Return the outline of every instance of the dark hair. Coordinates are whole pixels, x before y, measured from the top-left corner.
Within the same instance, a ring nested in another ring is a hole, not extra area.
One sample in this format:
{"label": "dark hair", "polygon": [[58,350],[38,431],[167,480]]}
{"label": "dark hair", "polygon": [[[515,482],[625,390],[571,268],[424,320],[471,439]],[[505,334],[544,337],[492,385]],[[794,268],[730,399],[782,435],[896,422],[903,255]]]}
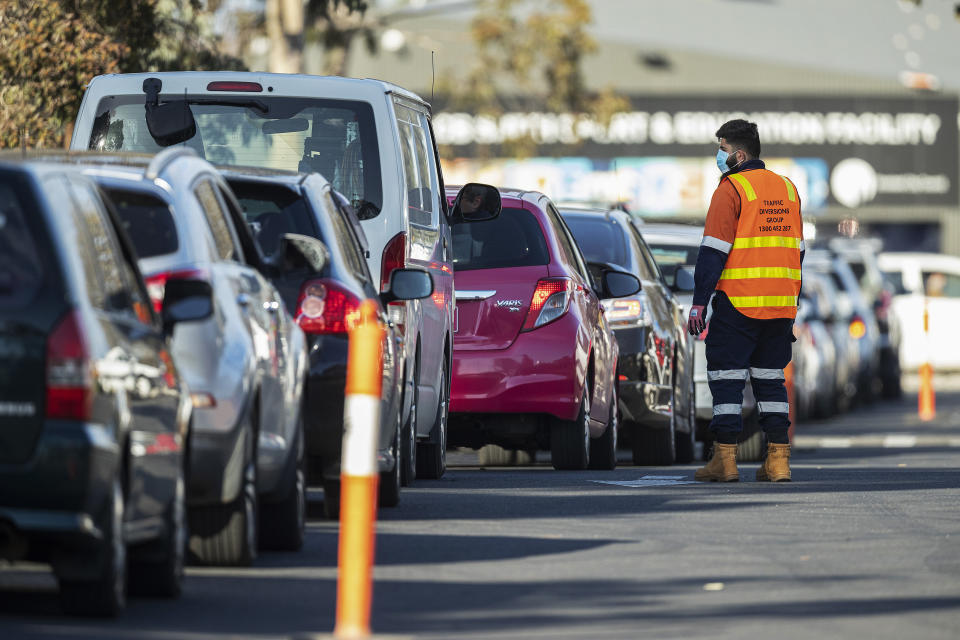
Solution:
{"label": "dark hair", "polygon": [[742,119],[736,119],[724,123],[717,131],[715,135],[718,139],[723,138],[730,144],[735,147],[745,151],[754,158],[759,158],[761,151],[761,145],[757,125]]}

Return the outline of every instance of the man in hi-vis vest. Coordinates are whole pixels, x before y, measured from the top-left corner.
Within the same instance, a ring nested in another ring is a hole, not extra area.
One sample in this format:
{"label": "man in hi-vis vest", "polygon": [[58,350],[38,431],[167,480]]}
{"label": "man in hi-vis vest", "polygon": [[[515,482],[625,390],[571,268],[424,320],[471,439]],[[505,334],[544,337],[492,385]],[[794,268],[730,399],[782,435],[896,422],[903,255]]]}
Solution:
{"label": "man in hi-vis vest", "polygon": [[[707,329],[706,352],[709,385],[713,396],[713,418],[710,425],[715,441],[713,457],[695,475],[696,480],[732,482],[740,479],[736,464],[737,440],[742,428],[741,412],[745,382],[750,379],[768,444],[767,456],[756,477],[761,481],[790,481],[789,406],[783,371],[791,359],[794,321],[801,284],[801,265],[804,253],[800,199],[792,181],[767,169],[759,158],[761,147],[756,124],[732,119],[715,132],[720,144],[716,162],[723,175],[710,203],[695,271],[696,288],[688,320],[688,332],[697,336]],[[706,308],[712,294],[713,313],[707,325]]]}

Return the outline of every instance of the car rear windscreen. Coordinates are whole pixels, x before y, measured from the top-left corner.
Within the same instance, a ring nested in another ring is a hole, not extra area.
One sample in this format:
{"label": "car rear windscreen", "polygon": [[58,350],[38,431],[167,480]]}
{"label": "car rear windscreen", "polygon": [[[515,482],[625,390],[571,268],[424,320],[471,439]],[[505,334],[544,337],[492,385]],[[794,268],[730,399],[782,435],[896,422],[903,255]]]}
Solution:
{"label": "car rear windscreen", "polygon": [[549,264],[549,254],[540,224],[531,212],[517,208],[503,208],[500,216],[490,221],[460,223],[452,228],[454,269],[461,271],[483,269],[544,265]]}
{"label": "car rear windscreen", "polygon": [[178,234],[170,207],[165,201],[151,194],[114,189],[107,189],[107,193],[117,210],[125,230],[132,242],[139,258],[150,258],[175,253],[179,247]]}
{"label": "car rear windscreen", "polygon": [[599,216],[563,215],[564,220],[570,229],[587,262],[601,262],[626,267],[630,266],[627,254],[627,247],[625,235],[618,222]]}
{"label": "car rear windscreen", "polygon": [[[350,201],[362,220],[377,217],[383,205],[379,150],[373,109],[369,103],[362,101],[273,96],[260,94],[242,96],[222,94],[176,96],[189,102],[196,124],[196,134],[183,144],[214,164],[255,167],[319,173]],[[141,94],[103,97],[98,106],[88,145],[91,150],[157,153],[162,149],[149,132],[145,116],[145,95]]]}
{"label": "car rear windscreen", "polygon": [[26,211],[31,209],[31,214],[39,213],[34,211],[36,205],[31,206],[25,201],[28,194],[23,186],[16,186],[0,175],[0,308],[20,308],[32,301],[43,285],[44,275],[44,261],[38,250],[38,245],[33,236],[33,232],[27,222]]}
{"label": "car rear windscreen", "polygon": [[681,245],[659,244],[648,240],[647,242],[654,259],[657,263],[665,277],[669,278],[676,273],[678,267],[685,266],[692,266],[696,265],[699,249],[699,245]]}
{"label": "car rear windscreen", "polygon": [[246,220],[264,255],[272,255],[279,247],[282,236],[288,233],[299,234],[323,240],[301,195],[287,187],[279,185],[273,185],[259,181],[228,180],[242,208]]}

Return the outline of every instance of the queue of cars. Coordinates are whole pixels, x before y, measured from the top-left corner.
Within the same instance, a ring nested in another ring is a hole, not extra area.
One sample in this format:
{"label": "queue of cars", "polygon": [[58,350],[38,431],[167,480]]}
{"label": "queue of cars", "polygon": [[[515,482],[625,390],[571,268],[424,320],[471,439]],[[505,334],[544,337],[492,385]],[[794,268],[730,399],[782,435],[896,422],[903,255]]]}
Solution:
{"label": "queue of cars", "polygon": [[[183,72],[95,77],[86,90],[68,153],[0,159],[0,559],[50,562],[59,580],[64,607],[70,612],[111,615],[122,609],[127,591],[176,597],[186,561],[218,565],[250,565],[259,549],[298,550],[303,544],[308,484],[323,486],[325,515],[337,517],[348,331],[358,322],[360,301],[375,299],[385,330],[378,449],[380,507],[397,506],[403,485],[444,475],[448,447],[468,446],[514,461],[548,449],[555,469],[614,469],[620,441],[628,442],[635,464],[690,462],[712,410],[702,344],[685,333],[700,228],[645,224],[620,209],[557,207],[545,194],[470,183],[459,189],[445,187],[427,103],[410,92],[381,81],[266,74]],[[896,324],[875,300],[865,298],[849,262],[837,251],[807,256],[797,342],[798,394],[812,415],[841,410],[883,376],[883,349],[897,354]],[[743,446],[761,445],[754,423]],[[746,414],[754,413],[748,387]]]}

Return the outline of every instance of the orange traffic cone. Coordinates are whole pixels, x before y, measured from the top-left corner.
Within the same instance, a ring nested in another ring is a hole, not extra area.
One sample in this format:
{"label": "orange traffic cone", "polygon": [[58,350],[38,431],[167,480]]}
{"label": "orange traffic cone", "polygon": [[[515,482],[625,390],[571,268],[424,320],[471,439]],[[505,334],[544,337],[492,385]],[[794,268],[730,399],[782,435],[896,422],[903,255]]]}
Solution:
{"label": "orange traffic cone", "polygon": [[928,363],[924,363],[920,368],[919,372],[920,378],[920,388],[918,400],[918,414],[921,421],[930,421],[934,419],[936,415],[935,402],[935,394],[933,386],[933,367]]}
{"label": "orange traffic cone", "polygon": [[795,401],[795,390],[794,367],[792,360],[784,370],[785,386],[788,394],[789,412],[788,418],[790,422],[790,426],[788,432],[789,442],[793,444],[794,436],[794,429],[796,421]]}

